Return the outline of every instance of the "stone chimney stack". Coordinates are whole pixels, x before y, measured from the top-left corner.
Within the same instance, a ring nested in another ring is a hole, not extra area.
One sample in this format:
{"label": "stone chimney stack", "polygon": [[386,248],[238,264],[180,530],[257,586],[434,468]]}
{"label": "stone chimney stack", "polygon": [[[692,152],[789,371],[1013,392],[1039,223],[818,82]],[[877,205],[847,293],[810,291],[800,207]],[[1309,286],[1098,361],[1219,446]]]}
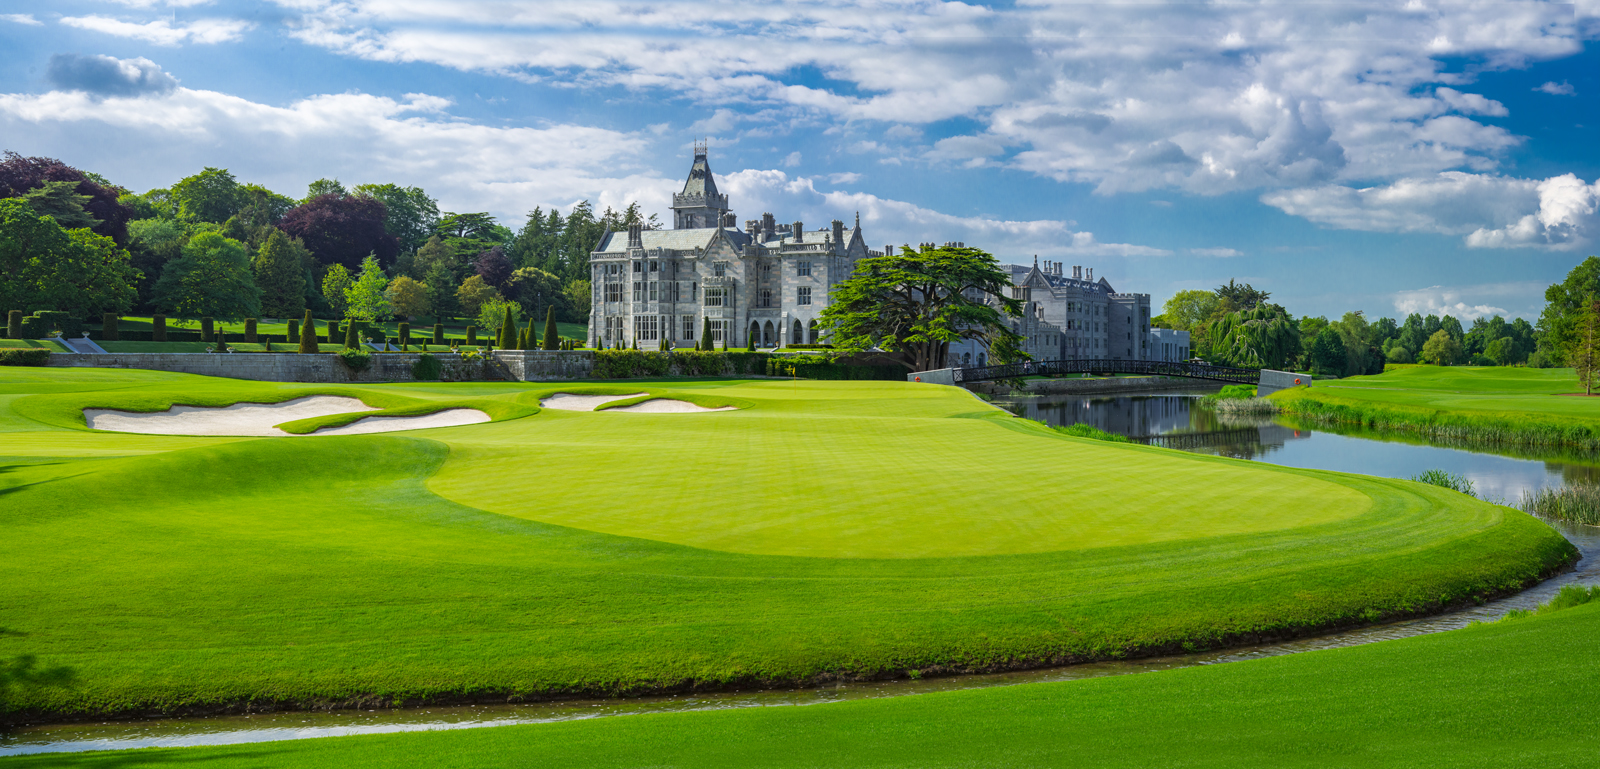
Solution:
{"label": "stone chimney stack", "polygon": [[635,224],[629,225],[628,232],[628,248],[642,248],[642,224]]}
{"label": "stone chimney stack", "polygon": [[895,246],[891,245],[886,245],[884,249],[884,255],[889,256],[894,255],[895,250]]}
{"label": "stone chimney stack", "polygon": [[836,219],[831,222],[832,228],[832,241],[841,251],[845,242],[844,235],[844,222]]}
{"label": "stone chimney stack", "polygon": [[803,242],[803,225],[801,221],[795,221],[792,226],[793,242],[798,243]]}
{"label": "stone chimney stack", "polygon": [[763,213],[761,223],[762,241],[769,241],[775,239],[776,235],[776,230],[775,219],[772,213]]}
{"label": "stone chimney stack", "polygon": [[1082,280],[1082,266],[1074,266],[1073,271],[1073,278],[1077,280]]}
{"label": "stone chimney stack", "polygon": [[731,213],[725,213],[722,218],[722,228],[737,230],[737,222],[735,214]]}
{"label": "stone chimney stack", "polygon": [[745,225],[745,231],[752,241],[760,241],[761,221],[757,219],[752,220],[746,220]]}

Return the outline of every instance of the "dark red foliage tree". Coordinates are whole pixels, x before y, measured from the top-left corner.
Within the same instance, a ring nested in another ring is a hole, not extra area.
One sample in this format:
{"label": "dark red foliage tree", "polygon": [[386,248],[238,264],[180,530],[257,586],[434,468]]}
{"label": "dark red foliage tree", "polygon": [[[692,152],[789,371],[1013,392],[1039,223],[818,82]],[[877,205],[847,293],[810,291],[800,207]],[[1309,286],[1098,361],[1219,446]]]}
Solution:
{"label": "dark red foliage tree", "polygon": [[0,165],[0,198],[16,197],[49,181],[78,181],[76,192],[91,198],[83,208],[101,223],[92,229],[97,234],[110,237],[120,246],[127,246],[127,223],[134,212],[116,201],[124,191],[119,188],[100,184],[83,172],[56,159],[40,157],[24,157],[13,151],[6,151]]}
{"label": "dark red foliage tree", "polygon": [[513,271],[513,266],[501,247],[495,246],[485,251],[481,252],[475,261],[474,266],[479,277],[487,284],[504,292],[508,281]]}
{"label": "dark red foliage tree", "polygon": [[290,210],[279,220],[277,227],[290,236],[301,239],[305,247],[323,264],[342,264],[352,272],[359,272],[361,261],[370,253],[376,255],[380,263],[387,268],[392,265],[399,251],[398,239],[385,231],[386,208],[381,201],[365,196],[346,196],[331,193],[318,196]]}

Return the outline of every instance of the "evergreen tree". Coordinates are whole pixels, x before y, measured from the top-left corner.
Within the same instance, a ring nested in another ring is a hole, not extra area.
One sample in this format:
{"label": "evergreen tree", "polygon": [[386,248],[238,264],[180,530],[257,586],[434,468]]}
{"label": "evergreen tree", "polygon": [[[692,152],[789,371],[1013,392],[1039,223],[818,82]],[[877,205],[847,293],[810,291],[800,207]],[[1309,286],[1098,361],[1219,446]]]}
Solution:
{"label": "evergreen tree", "polygon": [[397,332],[400,345],[404,346],[410,344],[410,326],[408,322],[399,323]]}
{"label": "evergreen tree", "polygon": [[432,343],[437,344],[444,344],[444,328],[442,323],[436,322],[433,327],[432,339]]}
{"label": "evergreen tree", "polygon": [[310,310],[306,310],[299,331],[299,353],[318,353],[319,349],[314,318]]}
{"label": "evergreen tree", "polygon": [[223,353],[227,352],[228,347],[225,340],[226,334],[219,331],[215,335],[215,352],[219,353]]}
{"label": "evergreen tree", "polygon": [[286,341],[289,343],[297,343],[299,336],[300,321],[296,319],[287,320],[287,326]]}
{"label": "evergreen tree", "polygon": [[305,309],[304,265],[289,238],[277,229],[273,229],[257,253],[252,266],[257,287],[261,290],[261,311],[264,316],[276,318],[288,318],[300,315]]}
{"label": "evergreen tree", "polygon": [[355,323],[347,321],[346,325],[344,345],[345,349],[357,350],[361,348],[358,334]]}
{"label": "evergreen tree", "polygon": [[535,327],[535,320],[530,316],[524,333],[525,339],[525,345],[523,349],[528,350],[536,350],[541,349],[540,338],[538,332]]}
{"label": "evergreen tree", "polygon": [[702,350],[707,351],[713,351],[714,347],[712,326],[709,317],[703,318],[703,325],[701,335],[701,343],[697,347]]}
{"label": "evergreen tree", "polygon": [[336,315],[344,316],[348,307],[346,292],[353,285],[354,281],[349,272],[342,264],[335,264],[329,267],[322,282],[322,293],[327,303]]}
{"label": "evergreen tree", "polygon": [[505,310],[502,326],[498,337],[497,344],[501,349],[514,349],[516,338],[516,325],[509,305]]}
{"label": "evergreen tree", "polygon": [[370,255],[363,260],[361,272],[358,277],[346,290],[345,294],[347,306],[346,317],[367,321],[378,321],[392,314],[392,308],[386,295],[386,291],[389,281],[375,256]]}
{"label": "evergreen tree", "polygon": [[547,316],[545,324],[543,349],[548,350],[555,350],[560,349],[560,343],[561,339],[558,330],[555,318],[553,306],[547,309]]}

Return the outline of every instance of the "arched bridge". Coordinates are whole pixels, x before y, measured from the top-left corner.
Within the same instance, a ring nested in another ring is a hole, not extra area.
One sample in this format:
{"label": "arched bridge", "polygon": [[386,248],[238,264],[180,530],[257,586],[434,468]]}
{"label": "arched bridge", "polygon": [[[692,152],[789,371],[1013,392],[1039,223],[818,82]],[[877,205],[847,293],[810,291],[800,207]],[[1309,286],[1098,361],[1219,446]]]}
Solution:
{"label": "arched bridge", "polygon": [[1163,361],[1092,359],[1068,359],[1049,361],[1031,361],[982,367],[950,368],[955,384],[1020,378],[1032,376],[1059,376],[1069,374],[1134,374],[1194,378],[1238,384],[1257,385],[1262,379],[1262,369],[1228,367],[1201,363]]}

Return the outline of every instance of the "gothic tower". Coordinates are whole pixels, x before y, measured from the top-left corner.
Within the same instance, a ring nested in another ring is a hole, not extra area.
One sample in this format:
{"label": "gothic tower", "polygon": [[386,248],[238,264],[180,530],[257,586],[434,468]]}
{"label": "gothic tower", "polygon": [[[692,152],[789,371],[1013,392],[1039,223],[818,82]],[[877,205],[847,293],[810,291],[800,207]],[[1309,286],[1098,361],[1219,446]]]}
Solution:
{"label": "gothic tower", "polygon": [[682,192],[673,196],[674,229],[693,229],[718,227],[728,212],[728,199],[726,195],[719,194],[707,158],[707,148],[704,143],[696,142],[694,148],[694,160]]}

